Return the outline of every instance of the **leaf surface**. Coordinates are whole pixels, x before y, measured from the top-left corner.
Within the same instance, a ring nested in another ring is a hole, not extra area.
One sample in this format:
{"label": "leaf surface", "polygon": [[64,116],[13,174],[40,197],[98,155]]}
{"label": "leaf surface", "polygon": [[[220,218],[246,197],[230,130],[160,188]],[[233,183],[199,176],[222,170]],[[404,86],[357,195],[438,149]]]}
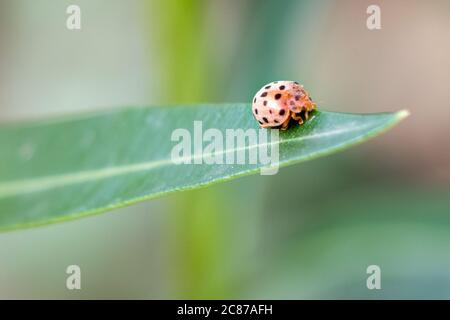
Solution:
{"label": "leaf surface", "polygon": [[[130,108],[42,121],[0,125],[0,230],[15,229],[56,222],[94,214],[177,191],[196,188],[250,174],[259,173],[263,164],[244,164],[193,164],[200,159],[198,154],[185,155],[184,160],[191,160],[192,164],[174,164],[171,157],[172,149],[180,142],[171,140],[175,129],[186,129],[190,132],[193,145],[195,136],[194,121],[202,121],[202,133],[211,128],[218,129],[226,139],[226,129],[259,129],[258,123],[253,118],[249,104],[222,104],[218,105],[193,105],[168,107]],[[276,145],[279,149],[279,163],[281,167],[333,153],[364,141],[390,128],[406,116],[407,112],[368,114],[353,114],[318,111],[303,126],[294,126],[279,135],[279,142],[269,141],[246,145],[238,150],[247,153],[265,145],[270,150]],[[235,154],[237,146],[228,148],[224,139],[223,160],[229,154]],[[203,142],[203,149],[209,143]]]}

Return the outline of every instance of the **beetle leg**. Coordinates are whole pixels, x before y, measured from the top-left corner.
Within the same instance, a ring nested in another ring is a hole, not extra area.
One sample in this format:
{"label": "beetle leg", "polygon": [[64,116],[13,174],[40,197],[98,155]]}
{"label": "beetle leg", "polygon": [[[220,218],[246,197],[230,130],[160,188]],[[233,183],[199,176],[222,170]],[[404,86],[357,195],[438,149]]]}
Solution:
{"label": "beetle leg", "polygon": [[309,116],[308,111],[307,109],[304,114],[305,116],[305,120],[308,120]]}
{"label": "beetle leg", "polygon": [[281,125],[281,130],[285,130],[289,127],[288,126],[291,116],[289,114],[289,118],[288,116],[287,118]]}
{"label": "beetle leg", "polygon": [[296,122],[297,120],[299,124],[302,125],[304,121],[303,120],[303,119],[300,114],[301,113],[292,113],[292,117]]}
{"label": "beetle leg", "polygon": [[294,120],[297,121],[300,119],[301,119],[300,113],[294,113],[293,111],[292,115],[291,115]]}

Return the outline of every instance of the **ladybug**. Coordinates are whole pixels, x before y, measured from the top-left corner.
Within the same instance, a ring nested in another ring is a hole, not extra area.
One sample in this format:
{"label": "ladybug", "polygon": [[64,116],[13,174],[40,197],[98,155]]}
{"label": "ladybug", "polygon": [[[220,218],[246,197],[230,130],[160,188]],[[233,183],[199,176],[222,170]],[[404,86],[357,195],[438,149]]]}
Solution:
{"label": "ladybug", "polygon": [[265,85],[258,91],[254,97],[252,105],[252,111],[255,118],[259,123],[262,128],[280,128],[282,131],[287,129],[291,118],[298,122],[301,126],[308,119],[309,113],[316,109],[316,105],[302,85],[294,81],[276,81]]}

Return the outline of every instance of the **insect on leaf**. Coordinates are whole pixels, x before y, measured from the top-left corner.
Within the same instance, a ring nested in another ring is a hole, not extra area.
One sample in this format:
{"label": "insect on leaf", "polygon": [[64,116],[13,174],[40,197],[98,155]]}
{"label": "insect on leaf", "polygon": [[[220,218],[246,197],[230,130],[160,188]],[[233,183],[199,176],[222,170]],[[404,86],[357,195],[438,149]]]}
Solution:
{"label": "insect on leaf", "polygon": [[[129,108],[42,121],[34,121],[16,124],[3,124],[0,128],[0,230],[17,229],[72,219],[95,214],[178,191],[196,188],[246,175],[260,173],[261,164],[174,164],[171,158],[172,149],[178,143],[171,140],[174,130],[184,128],[192,132],[194,121],[202,121],[203,130],[213,127],[224,133],[228,129],[259,129],[258,124],[253,117],[250,104],[223,104],[219,105],[196,105],[171,107]],[[339,151],[368,139],[390,128],[406,116],[407,112],[368,114],[352,114],[317,111],[304,125],[293,127],[279,134],[279,166],[284,166],[312,159]],[[258,145],[245,145],[250,150]],[[226,154],[235,150],[225,150]]]}

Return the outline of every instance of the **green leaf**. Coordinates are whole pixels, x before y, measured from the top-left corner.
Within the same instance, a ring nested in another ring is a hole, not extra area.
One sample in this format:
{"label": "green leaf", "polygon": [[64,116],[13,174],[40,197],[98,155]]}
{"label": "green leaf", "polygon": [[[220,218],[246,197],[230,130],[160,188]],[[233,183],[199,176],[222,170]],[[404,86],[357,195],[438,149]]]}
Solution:
{"label": "green leaf", "polygon": [[[67,220],[95,214],[178,191],[196,188],[258,172],[261,164],[212,164],[174,164],[171,159],[171,150],[179,142],[170,140],[173,130],[183,127],[193,133],[193,121],[203,120],[203,132],[209,128],[216,128],[225,133],[225,129],[259,129],[248,104],[224,104],[220,105],[208,105],[142,108],[131,108],[57,119],[0,126],[0,230],[16,229]],[[284,132],[280,132],[279,149],[280,166],[296,163],[333,153],[366,140],[386,130],[408,115],[407,111],[361,115],[318,111],[302,126],[295,126]],[[259,146],[247,145],[246,150]]]}

